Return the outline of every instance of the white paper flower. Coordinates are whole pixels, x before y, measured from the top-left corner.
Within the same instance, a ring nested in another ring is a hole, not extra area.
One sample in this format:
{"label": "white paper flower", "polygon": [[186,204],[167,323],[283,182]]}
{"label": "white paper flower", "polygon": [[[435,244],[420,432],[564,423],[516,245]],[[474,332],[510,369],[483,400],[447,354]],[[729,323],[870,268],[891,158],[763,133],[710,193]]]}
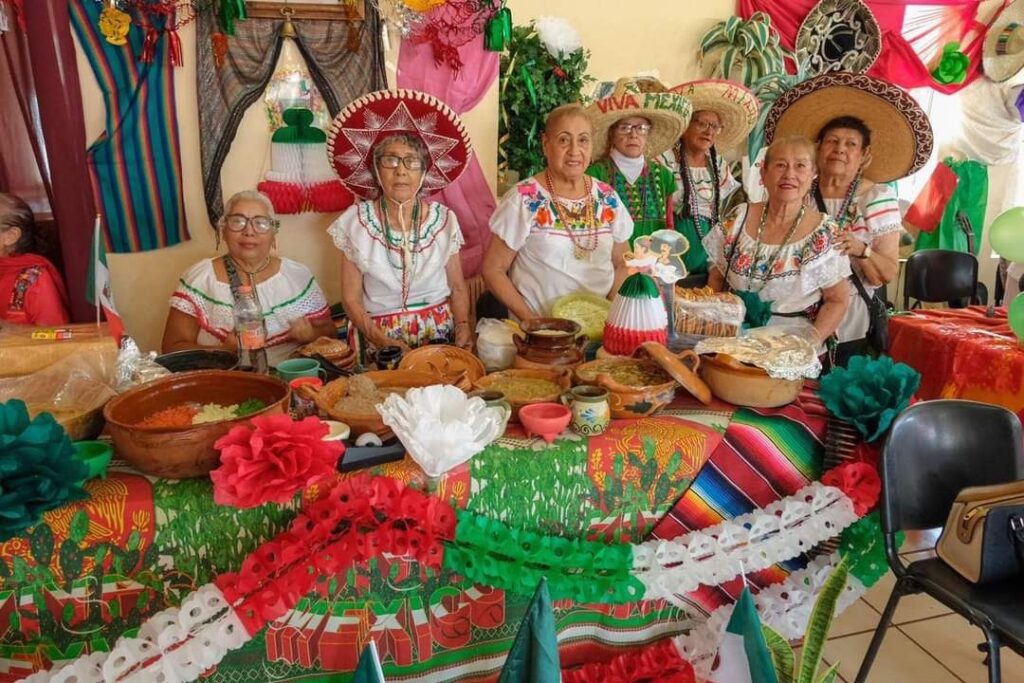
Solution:
{"label": "white paper flower", "polygon": [[576,29],[565,18],[544,16],[536,18],[535,27],[539,37],[549,54],[556,59],[560,59],[582,48],[582,41]]}
{"label": "white paper flower", "polygon": [[476,454],[502,434],[505,425],[500,412],[489,409],[481,398],[468,397],[456,387],[437,385],[409,390],[404,398],[393,393],[378,408],[384,424],[391,428],[412,457],[429,477],[439,477]]}

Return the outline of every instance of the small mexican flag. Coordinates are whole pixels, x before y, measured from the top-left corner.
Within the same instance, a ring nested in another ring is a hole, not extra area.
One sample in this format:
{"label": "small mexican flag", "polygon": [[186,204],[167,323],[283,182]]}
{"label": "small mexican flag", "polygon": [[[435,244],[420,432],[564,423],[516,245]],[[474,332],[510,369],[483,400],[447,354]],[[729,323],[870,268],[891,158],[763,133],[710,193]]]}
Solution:
{"label": "small mexican flag", "polygon": [[561,673],[554,616],[546,580],[542,579],[537,588],[519,628],[497,683],[560,683]]}
{"label": "small mexican flag", "polygon": [[735,606],[719,647],[719,665],[709,680],[715,683],[777,683],[777,677],[771,655],[763,634],[760,620],[748,588],[744,587],[743,591]]}
{"label": "small mexican flag", "polygon": [[353,679],[353,683],[385,683],[385,680],[375,643],[375,641],[371,639],[361,654],[357,664]]}
{"label": "small mexican flag", "polygon": [[97,307],[97,324],[99,321],[101,308],[109,324],[112,335],[119,347],[124,331],[124,324],[115,307],[111,286],[111,278],[107,263],[105,246],[101,233],[101,217],[97,214],[94,229],[92,251],[93,257],[90,262],[86,296],[87,300]]}

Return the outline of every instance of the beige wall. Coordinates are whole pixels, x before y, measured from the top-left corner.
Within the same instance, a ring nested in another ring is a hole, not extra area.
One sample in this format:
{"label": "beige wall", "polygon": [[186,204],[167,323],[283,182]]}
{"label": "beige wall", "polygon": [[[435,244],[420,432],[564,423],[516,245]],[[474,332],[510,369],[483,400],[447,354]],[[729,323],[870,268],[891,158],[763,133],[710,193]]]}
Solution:
{"label": "beige wall", "polygon": [[[714,23],[732,14],[735,0],[676,3],[663,0],[634,0],[628,4],[603,0],[562,0],[557,3],[538,0],[509,0],[515,23],[520,24],[545,14],[567,17],[579,30],[584,44],[591,52],[590,73],[600,81],[644,71],[656,70],[668,84],[695,77],[697,44],[701,34]],[[180,273],[193,263],[214,253],[213,234],[207,219],[202,194],[195,70],[195,32],[191,25],[180,32],[186,65],[175,70],[175,78],[187,216],[194,239],[180,246],[147,253],[109,256],[115,296],[129,331],[146,350],[158,348],[167,311],[167,301]],[[324,231],[334,216],[307,214],[284,217],[279,243],[281,254],[308,264],[333,302],[340,299],[340,279],[332,247]],[[226,196],[240,189],[252,188],[261,180],[269,162],[269,136],[258,102],[245,116],[221,177]],[[496,164],[497,112],[497,87],[465,118],[485,172],[493,186]],[[84,55],[78,53],[88,140],[92,140],[103,130],[103,100]],[[394,55],[388,56],[389,65],[395,65]]]}

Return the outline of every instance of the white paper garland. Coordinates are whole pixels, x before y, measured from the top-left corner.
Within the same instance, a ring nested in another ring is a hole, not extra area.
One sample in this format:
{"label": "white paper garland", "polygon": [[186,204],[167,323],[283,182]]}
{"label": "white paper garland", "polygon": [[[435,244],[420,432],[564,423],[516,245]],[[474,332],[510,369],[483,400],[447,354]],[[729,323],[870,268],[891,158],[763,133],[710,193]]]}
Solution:
{"label": "white paper garland", "polygon": [[[766,587],[753,596],[762,624],[772,629],[789,641],[803,638],[816,600],[828,576],[841,560],[839,552],[813,560],[805,569],[793,573],[782,582]],[[692,664],[699,680],[705,680],[710,673],[724,631],[732,614],[735,605],[729,604],[716,609],[703,624],[687,633],[673,639],[681,657]],[[836,617],[866,593],[866,587],[851,573],[836,605]]]}
{"label": "white paper garland", "polygon": [[180,608],[170,608],[157,613],[143,623],[135,638],[119,637],[110,653],[94,652],[57,669],[38,672],[22,680],[27,683],[182,683],[195,680],[205,671],[220,662],[229,651],[240,647],[251,639],[245,628],[216,585],[208,583],[186,597]]}
{"label": "white paper garland", "polygon": [[779,500],[762,509],[687,535],[680,540],[656,540],[633,546],[634,565],[633,572],[646,587],[644,599],[666,598],[677,605],[676,597],[694,591],[701,585],[717,586],[744,573],[752,573],[798,557],[822,542],[835,537],[858,519],[851,500],[837,488],[813,482],[793,495]]}

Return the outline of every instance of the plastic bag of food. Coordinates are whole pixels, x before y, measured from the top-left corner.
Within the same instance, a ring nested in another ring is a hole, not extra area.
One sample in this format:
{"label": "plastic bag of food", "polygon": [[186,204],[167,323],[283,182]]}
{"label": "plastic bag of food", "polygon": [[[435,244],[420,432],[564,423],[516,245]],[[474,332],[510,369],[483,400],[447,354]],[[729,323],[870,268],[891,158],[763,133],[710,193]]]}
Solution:
{"label": "plastic bag of food", "polygon": [[136,343],[131,337],[125,336],[122,340],[120,350],[117,355],[115,375],[116,380],[115,387],[118,393],[122,393],[138,385],[172,374],[168,370],[154,361],[157,355],[154,351],[147,354],[142,353]]}
{"label": "plastic bag of food", "polygon": [[711,337],[730,337],[738,335],[741,330],[746,311],[742,300],[734,294],[714,292],[710,287],[690,289],[676,288],[674,300],[675,316],[675,346],[682,348],[691,348],[701,340]]}
{"label": "plastic bag of food", "polygon": [[497,319],[483,318],[478,321],[476,326],[477,338],[476,351],[488,372],[506,369],[512,366],[517,350],[514,341],[516,326],[511,322]]}
{"label": "plastic bag of food", "polygon": [[68,356],[39,371],[19,377],[0,379],[0,402],[15,399],[24,400],[31,416],[48,411],[63,426],[73,440],[94,439],[102,429],[103,424],[101,411],[106,402],[116,395],[114,388],[116,354],[112,349],[100,352],[84,352]]}

